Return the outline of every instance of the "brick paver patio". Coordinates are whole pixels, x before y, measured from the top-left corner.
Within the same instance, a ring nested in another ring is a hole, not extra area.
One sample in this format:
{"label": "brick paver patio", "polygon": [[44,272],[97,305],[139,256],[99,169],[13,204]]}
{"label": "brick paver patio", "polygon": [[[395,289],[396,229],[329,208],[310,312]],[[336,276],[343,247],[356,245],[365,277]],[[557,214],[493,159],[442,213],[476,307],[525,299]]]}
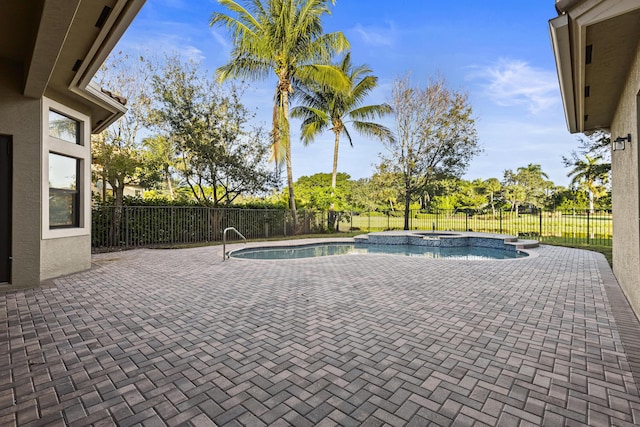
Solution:
{"label": "brick paver patio", "polygon": [[93,270],[53,280],[48,288],[0,293],[0,426],[15,425],[267,425],[505,425],[632,425],[640,422],[640,400],[634,376],[639,365],[638,327],[602,255],[585,251],[544,246],[533,251],[539,256],[520,260],[466,262],[379,255],[355,255],[281,261],[222,260],[220,247],[173,250],[142,250],[96,255]]}

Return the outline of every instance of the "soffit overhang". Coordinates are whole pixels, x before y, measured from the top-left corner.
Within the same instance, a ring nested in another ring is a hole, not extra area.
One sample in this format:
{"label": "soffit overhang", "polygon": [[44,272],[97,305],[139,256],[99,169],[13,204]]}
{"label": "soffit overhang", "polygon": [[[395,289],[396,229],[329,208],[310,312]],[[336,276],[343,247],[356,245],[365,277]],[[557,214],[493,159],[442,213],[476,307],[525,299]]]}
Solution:
{"label": "soffit overhang", "polygon": [[[100,132],[126,112],[124,105],[115,98],[100,90],[91,80],[146,0],[68,0],[60,1],[28,0],[4,0],[0,17],[0,60],[20,64],[23,70],[23,95],[38,99],[46,93],[55,93],[79,103],[89,110],[92,122],[91,127],[93,133]],[[116,92],[119,88],[108,88]]]}
{"label": "soffit overhang", "polygon": [[640,2],[636,0],[572,0],[557,3],[560,16],[549,21],[551,38],[568,130],[573,133],[609,128],[628,74],[640,37]]}

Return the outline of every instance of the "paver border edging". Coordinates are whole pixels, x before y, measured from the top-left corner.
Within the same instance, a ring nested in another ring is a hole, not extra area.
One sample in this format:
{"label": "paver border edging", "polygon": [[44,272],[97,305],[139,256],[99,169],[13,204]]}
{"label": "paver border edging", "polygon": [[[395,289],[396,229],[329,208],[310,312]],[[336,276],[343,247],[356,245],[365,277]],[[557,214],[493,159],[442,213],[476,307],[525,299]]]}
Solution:
{"label": "paver border edging", "polygon": [[599,253],[596,255],[597,261],[597,265],[601,275],[611,310],[619,332],[622,343],[632,374],[637,386],[640,388],[640,321],[631,307],[608,263],[604,255]]}

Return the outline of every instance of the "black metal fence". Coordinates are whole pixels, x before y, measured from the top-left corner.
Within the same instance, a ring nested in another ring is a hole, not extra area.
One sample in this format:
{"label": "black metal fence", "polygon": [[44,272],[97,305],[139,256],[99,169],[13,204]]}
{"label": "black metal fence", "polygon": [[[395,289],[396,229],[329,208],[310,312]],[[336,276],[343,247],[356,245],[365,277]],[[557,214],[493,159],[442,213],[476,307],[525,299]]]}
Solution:
{"label": "black metal fence", "polygon": [[[420,211],[412,211],[409,217],[409,229],[434,230],[469,231],[505,234],[551,242],[600,245],[611,246],[613,232],[611,212],[603,211],[597,212],[570,210],[572,211],[549,211],[537,210],[524,213],[518,213],[506,210],[499,210],[495,212],[449,211],[439,210],[430,212]],[[341,217],[340,228],[374,231],[404,229],[404,214],[399,212],[342,213]]]}
{"label": "black metal fence", "polygon": [[[293,219],[290,211],[271,209],[219,209],[191,206],[126,206],[119,208],[111,206],[97,206],[92,209],[92,248],[106,250],[110,249],[212,242],[222,240],[224,228],[234,227],[249,239],[275,237],[296,234],[307,234],[324,232],[324,213],[304,211],[298,213],[298,229],[294,230]],[[234,240],[237,236],[228,236]]]}
{"label": "black metal fence", "polygon": [[[92,245],[95,250],[108,250],[146,246],[157,246],[222,241],[224,228],[234,227],[249,239],[254,239],[326,232],[329,228],[329,216],[327,212],[299,211],[296,230],[291,212],[287,210],[267,209],[217,209],[201,207],[155,206],[127,206],[120,208],[109,206],[95,206],[92,213]],[[483,212],[443,211],[412,211],[409,218],[409,229],[434,230],[470,231],[506,234],[545,241],[605,245],[611,245],[612,235],[612,221],[610,212],[569,211],[539,211],[518,214],[508,211]],[[404,212],[340,212],[335,227],[339,231],[359,230],[363,232],[399,229],[404,229]]]}

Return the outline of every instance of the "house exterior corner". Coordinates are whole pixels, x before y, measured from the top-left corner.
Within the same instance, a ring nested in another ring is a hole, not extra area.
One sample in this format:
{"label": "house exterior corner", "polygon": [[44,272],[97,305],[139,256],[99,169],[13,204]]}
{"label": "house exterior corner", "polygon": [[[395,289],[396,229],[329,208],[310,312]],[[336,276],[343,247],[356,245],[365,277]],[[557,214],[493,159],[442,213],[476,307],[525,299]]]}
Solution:
{"label": "house exterior corner", "polygon": [[623,290],[638,317],[640,317],[640,153],[638,146],[638,138],[640,134],[640,44],[639,44],[623,91],[611,125],[611,131],[612,139],[632,134],[632,141],[625,144],[625,150],[612,151],[612,190],[613,212],[613,271]]}
{"label": "house exterior corner", "polygon": [[[640,151],[638,147],[640,135],[640,3],[636,0],[557,0],[556,6],[559,16],[550,20],[549,26],[568,129],[573,133],[609,130],[613,141],[611,155],[613,230],[613,272],[636,315],[640,318]],[[620,141],[620,146],[613,149],[616,140]]]}
{"label": "house exterior corner", "polygon": [[37,2],[17,0],[8,0],[0,4],[0,290],[39,286],[42,281],[62,275],[85,270],[91,267],[91,133],[99,132],[127,111],[117,99],[96,89],[90,80],[143,5],[145,0],[76,0]]}

